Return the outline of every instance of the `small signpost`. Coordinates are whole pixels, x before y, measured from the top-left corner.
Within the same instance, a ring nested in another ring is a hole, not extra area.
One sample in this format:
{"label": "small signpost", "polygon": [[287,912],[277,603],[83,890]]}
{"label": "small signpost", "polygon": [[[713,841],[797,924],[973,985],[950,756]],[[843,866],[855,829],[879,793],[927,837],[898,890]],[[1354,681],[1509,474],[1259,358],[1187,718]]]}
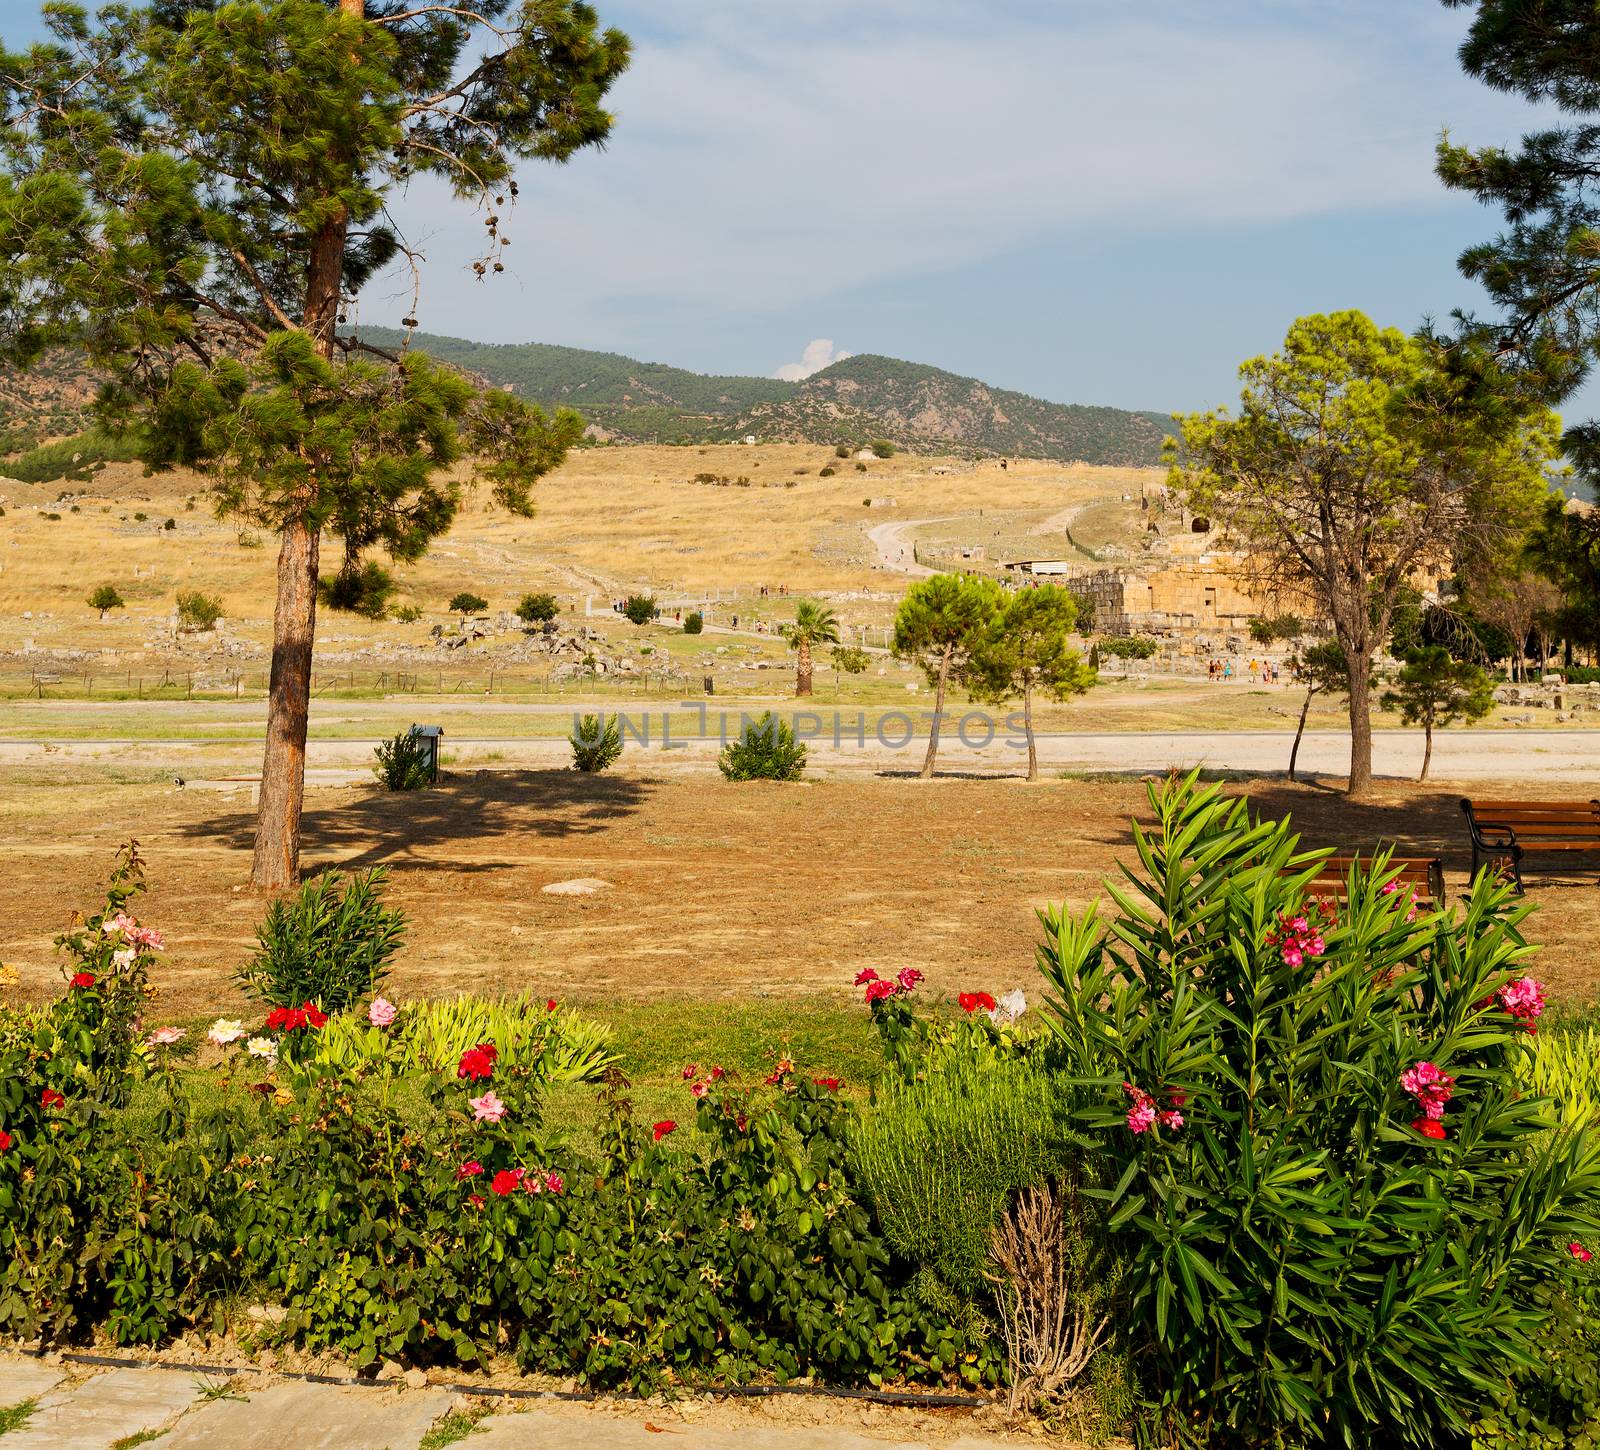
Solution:
{"label": "small signpost", "polygon": [[443,732],[442,727],[431,725],[421,725],[413,724],[410,728],[409,735],[421,743],[428,771],[429,784],[436,784],[438,779],[440,742]]}

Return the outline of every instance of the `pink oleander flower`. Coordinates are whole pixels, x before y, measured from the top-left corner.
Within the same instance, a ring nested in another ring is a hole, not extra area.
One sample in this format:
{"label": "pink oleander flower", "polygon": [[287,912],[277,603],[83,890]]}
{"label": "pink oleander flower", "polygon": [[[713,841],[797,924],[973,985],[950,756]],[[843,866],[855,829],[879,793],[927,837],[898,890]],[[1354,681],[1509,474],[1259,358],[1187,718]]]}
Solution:
{"label": "pink oleander flower", "polygon": [[398,1008],[382,996],[373,999],[368,1008],[368,1020],[371,1025],[382,1028],[392,1025],[398,1014]]}
{"label": "pink oleander flower", "polygon": [[1156,1124],[1158,1116],[1154,1103],[1147,1100],[1136,1101],[1127,1113],[1126,1120],[1128,1128],[1135,1134],[1142,1134]]}
{"label": "pink oleander flower", "polygon": [[1309,959],[1321,956],[1326,951],[1326,943],[1319,930],[1311,924],[1307,917],[1302,915],[1293,917],[1280,916],[1278,928],[1267,934],[1266,943],[1279,949],[1284,964],[1291,968],[1299,968]]}
{"label": "pink oleander flower", "polygon": [[1416,1099],[1426,1118],[1433,1121],[1442,1119],[1446,1105],[1453,1095],[1454,1078],[1444,1073],[1430,1061],[1421,1061],[1400,1074],[1399,1081],[1401,1088]]}
{"label": "pink oleander flower", "polygon": [[497,1123],[503,1118],[507,1111],[507,1105],[491,1090],[476,1098],[468,1097],[469,1104],[472,1108],[475,1121]]}
{"label": "pink oleander flower", "polygon": [[172,1026],[157,1028],[146,1037],[146,1044],[150,1046],[168,1046],[173,1045],[182,1040],[186,1034],[186,1030],[180,1027]]}
{"label": "pink oleander flower", "polygon": [[1574,1241],[1568,1245],[1569,1254],[1575,1259],[1580,1262],[1586,1263],[1592,1261],[1593,1255],[1581,1242]]}
{"label": "pink oleander flower", "polygon": [[1160,1126],[1165,1129],[1172,1130],[1182,1129],[1184,1122],[1181,1112],[1175,1109],[1169,1109],[1158,1113],[1158,1121]]}
{"label": "pink oleander flower", "polygon": [[1542,1015],[1545,1005],[1545,995],[1541,984],[1531,977],[1524,977],[1500,987],[1494,996],[1502,1009],[1517,1020],[1526,1024],[1529,1032],[1536,1031],[1535,1022]]}

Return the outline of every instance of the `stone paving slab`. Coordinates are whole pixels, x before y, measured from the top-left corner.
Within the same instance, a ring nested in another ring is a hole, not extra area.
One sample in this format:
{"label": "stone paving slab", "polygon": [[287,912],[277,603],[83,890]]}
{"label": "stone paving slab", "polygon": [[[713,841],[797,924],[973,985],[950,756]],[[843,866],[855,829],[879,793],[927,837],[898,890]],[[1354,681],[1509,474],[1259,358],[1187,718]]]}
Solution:
{"label": "stone paving slab", "polygon": [[60,1368],[30,1359],[8,1358],[0,1359],[0,1409],[9,1409],[31,1400],[37,1400],[49,1392],[65,1378],[65,1372]]}
{"label": "stone paving slab", "polygon": [[120,1369],[97,1375],[73,1387],[53,1389],[39,1400],[39,1407],[23,1428],[6,1435],[4,1450],[105,1450],[118,1439],[163,1427],[197,1399],[199,1391],[198,1377],[192,1373],[151,1370]]}
{"label": "stone paving slab", "polygon": [[[884,1450],[891,1444],[903,1450],[932,1450],[928,1441],[874,1438],[847,1431],[836,1425],[715,1427],[690,1425],[666,1412],[656,1418],[625,1419],[598,1414],[570,1414],[534,1410],[521,1413],[492,1414],[480,1421],[464,1450],[622,1450]],[[958,1439],[938,1441],[938,1450],[1001,1450],[1007,1442],[964,1436]]]}
{"label": "stone paving slab", "polygon": [[397,1392],[377,1389],[358,1389],[284,1381],[248,1395],[246,1400],[220,1399],[201,1406],[185,1416],[174,1431],[160,1442],[159,1450],[415,1450],[435,1420],[449,1409],[455,1397],[445,1390]]}

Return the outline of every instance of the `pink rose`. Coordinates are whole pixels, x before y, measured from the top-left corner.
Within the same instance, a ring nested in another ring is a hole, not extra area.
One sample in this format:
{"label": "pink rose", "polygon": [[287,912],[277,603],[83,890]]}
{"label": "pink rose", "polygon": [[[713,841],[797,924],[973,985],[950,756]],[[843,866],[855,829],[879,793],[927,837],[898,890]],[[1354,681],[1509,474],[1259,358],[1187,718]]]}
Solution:
{"label": "pink rose", "polygon": [[507,1111],[507,1105],[491,1090],[478,1097],[468,1099],[473,1111],[475,1121],[497,1123],[501,1120]]}
{"label": "pink rose", "polygon": [[371,1025],[382,1028],[392,1025],[398,1014],[397,1006],[380,996],[374,999],[368,1007],[368,1020]]}

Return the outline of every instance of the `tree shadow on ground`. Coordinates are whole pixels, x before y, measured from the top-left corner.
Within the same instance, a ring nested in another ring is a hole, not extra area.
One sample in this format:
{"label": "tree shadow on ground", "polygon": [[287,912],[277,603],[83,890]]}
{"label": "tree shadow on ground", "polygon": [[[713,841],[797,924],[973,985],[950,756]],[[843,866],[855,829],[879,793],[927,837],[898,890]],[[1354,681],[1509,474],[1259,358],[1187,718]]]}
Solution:
{"label": "tree shadow on ground", "polygon": [[[567,840],[604,832],[613,821],[638,811],[651,796],[657,783],[649,778],[593,775],[571,770],[495,770],[445,776],[436,786],[413,792],[372,791],[354,799],[307,809],[302,816],[302,854],[307,863],[304,874],[329,867],[352,870],[383,864],[394,870],[422,869],[470,874],[511,869],[522,864],[519,853],[506,849],[522,839]],[[215,817],[184,827],[184,835],[246,851],[254,844],[255,812],[246,810]],[[462,848],[460,858],[412,857],[416,851],[451,846]]]}

